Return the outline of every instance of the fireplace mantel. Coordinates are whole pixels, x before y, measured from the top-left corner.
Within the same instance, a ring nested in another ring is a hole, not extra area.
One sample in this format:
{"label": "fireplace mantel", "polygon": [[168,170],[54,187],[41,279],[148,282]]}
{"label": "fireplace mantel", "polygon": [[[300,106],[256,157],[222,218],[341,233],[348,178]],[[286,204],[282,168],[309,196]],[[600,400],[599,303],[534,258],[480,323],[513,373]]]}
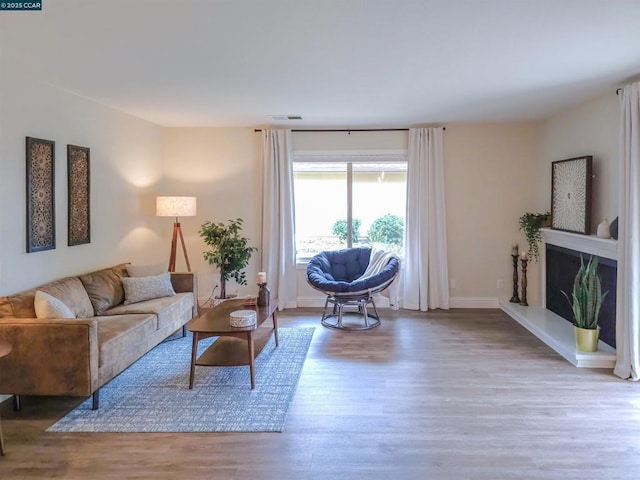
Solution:
{"label": "fireplace mantel", "polygon": [[546,308],[546,267],[546,244],[550,244],[584,253],[588,255],[595,255],[601,257],[612,259],[617,261],[618,251],[618,244],[617,240],[600,238],[594,235],[585,235],[544,228],[541,231],[542,239],[545,245],[540,250],[540,260],[543,267],[541,271],[541,299],[542,307]]}
{"label": "fireplace mantel", "polygon": [[[618,252],[618,244],[617,240],[600,238],[594,235],[583,235],[545,228],[541,229],[542,240],[546,243],[574,250],[588,254],[595,255],[606,258],[617,260]],[[540,250],[544,254],[545,248]]]}
{"label": "fireplace mantel", "polygon": [[572,324],[550,310],[546,309],[546,272],[544,267],[546,263],[546,243],[592,255],[617,260],[618,252],[618,241],[611,239],[603,239],[593,235],[583,235],[545,228],[540,231],[545,245],[540,249],[542,270],[541,275],[541,305],[524,307],[505,300],[500,301],[501,308],[510,316],[571,363],[578,367],[605,368],[613,369],[616,361],[615,349],[603,342],[599,342],[597,352],[589,353],[578,351],[575,346]]}

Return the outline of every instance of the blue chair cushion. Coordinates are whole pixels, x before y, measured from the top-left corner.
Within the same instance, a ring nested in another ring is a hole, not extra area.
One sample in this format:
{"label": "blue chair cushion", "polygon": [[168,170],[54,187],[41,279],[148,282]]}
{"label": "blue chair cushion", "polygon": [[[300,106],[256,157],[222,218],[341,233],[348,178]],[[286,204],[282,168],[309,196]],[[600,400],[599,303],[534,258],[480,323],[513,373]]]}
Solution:
{"label": "blue chair cushion", "polygon": [[307,275],[309,283],[314,287],[322,291],[339,293],[356,292],[378,287],[396,274],[399,269],[399,261],[393,257],[383,270],[376,275],[360,279],[359,278],[366,270],[369,263],[371,248],[367,247],[357,247],[343,250],[321,252],[311,259],[307,267]]}

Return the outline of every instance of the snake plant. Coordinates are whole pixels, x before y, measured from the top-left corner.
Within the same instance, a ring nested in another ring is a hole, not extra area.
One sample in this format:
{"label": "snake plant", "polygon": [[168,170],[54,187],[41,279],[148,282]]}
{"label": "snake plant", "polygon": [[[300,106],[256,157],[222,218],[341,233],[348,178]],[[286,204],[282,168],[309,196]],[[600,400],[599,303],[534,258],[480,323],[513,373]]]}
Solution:
{"label": "snake plant", "polygon": [[574,280],[573,291],[570,299],[566,292],[562,291],[572,307],[575,327],[594,330],[598,328],[598,318],[600,309],[605,298],[608,292],[602,293],[600,279],[597,273],[598,260],[597,257],[591,256],[586,266],[581,256],[581,266]]}

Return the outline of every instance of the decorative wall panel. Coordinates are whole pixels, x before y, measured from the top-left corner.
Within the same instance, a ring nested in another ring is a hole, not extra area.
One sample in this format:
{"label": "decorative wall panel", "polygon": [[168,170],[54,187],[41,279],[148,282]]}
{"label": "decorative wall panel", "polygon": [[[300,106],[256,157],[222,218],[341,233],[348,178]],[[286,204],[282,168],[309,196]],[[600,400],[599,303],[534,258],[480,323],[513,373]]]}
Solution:
{"label": "decorative wall panel", "polygon": [[53,249],[55,248],[55,186],[54,181],[55,175],[55,142],[26,136],[26,225],[27,229],[26,236],[26,251],[29,253]]}
{"label": "decorative wall panel", "polygon": [[68,181],[68,245],[72,246],[90,243],[90,152],[89,148],[72,145],[67,145]]}

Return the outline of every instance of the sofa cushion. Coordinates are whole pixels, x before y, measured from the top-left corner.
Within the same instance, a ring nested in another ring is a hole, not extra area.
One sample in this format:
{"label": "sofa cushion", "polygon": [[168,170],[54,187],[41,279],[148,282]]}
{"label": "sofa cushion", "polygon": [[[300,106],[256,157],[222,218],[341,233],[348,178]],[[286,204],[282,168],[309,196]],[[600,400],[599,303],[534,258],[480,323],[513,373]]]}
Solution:
{"label": "sofa cushion", "polygon": [[169,272],[158,275],[143,277],[131,277],[122,279],[125,296],[124,303],[126,305],[163,297],[174,296],[175,292],[172,285]]}
{"label": "sofa cushion", "polygon": [[71,309],[60,300],[42,291],[37,290],[34,299],[34,308],[37,318],[41,319],[44,318],[56,318],[60,319],[69,318],[75,318],[75,316]]}
{"label": "sofa cushion", "polygon": [[[77,277],[69,277],[48,283],[39,287],[12,295],[5,298],[5,305],[1,310],[2,316],[12,316],[18,318],[36,318],[36,314],[34,306],[35,295],[37,290],[42,291],[56,298],[64,303],[73,313],[76,318],[88,318],[94,316],[94,310],[86,290],[83,285]],[[11,315],[5,315],[9,310],[6,306],[7,301],[11,307]]]}
{"label": "sofa cushion", "polygon": [[161,298],[125,305],[117,306],[105,312],[105,315],[119,315],[130,314],[153,313],[157,315],[157,329],[161,329],[166,326],[172,324],[178,319],[181,324],[185,323],[185,314],[188,321],[192,316],[192,311],[194,304],[194,295],[190,292],[185,293],[179,293],[174,296]]}
{"label": "sofa cushion", "polygon": [[123,303],[124,299],[124,292],[121,279],[127,276],[126,268],[126,264],[122,264],[117,266],[84,275],[79,277],[86,290],[95,311],[95,315],[101,315],[107,310],[112,307]]}
{"label": "sofa cushion", "polygon": [[117,363],[117,358],[127,358],[134,354],[146,352],[148,348],[147,343],[156,330],[156,316],[152,314],[133,314],[131,315],[103,316],[98,317],[98,332],[99,368],[108,363]]}
{"label": "sofa cushion", "polygon": [[141,265],[133,265],[131,264],[126,267],[129,277],[143,277],[157,275],[167,272],[167,267],[165,262],[161,264]]}

